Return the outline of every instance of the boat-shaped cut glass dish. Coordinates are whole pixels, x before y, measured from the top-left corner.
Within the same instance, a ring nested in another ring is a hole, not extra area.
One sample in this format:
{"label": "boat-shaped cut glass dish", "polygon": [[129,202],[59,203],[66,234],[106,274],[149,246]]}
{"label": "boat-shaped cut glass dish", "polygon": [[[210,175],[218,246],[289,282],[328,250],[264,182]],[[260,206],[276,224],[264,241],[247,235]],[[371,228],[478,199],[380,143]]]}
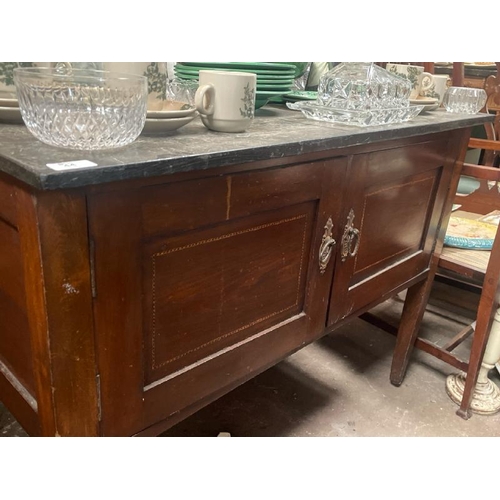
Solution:
{"label": "boat-shaped cut glass dish", "polygon": [[365,127],[406,122],[414,118],[424,109],[424,105],[415,105],[393,108],[371,109],[342,109],[325,106],[314,102],[301,101],[293,103],[287,101],[287,107],[291,109],[301,111],[307,118],[319,121]]}

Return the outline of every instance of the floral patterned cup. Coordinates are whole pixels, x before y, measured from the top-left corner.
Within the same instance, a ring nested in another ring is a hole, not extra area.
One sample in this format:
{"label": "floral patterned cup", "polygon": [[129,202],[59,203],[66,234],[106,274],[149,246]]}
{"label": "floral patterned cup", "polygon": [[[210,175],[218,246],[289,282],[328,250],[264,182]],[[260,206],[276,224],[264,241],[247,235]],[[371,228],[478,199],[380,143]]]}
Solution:
{"label": "floral patterned cup", "polygon": [[[422,66],[409,65],[388,63],[385,68],[390,72],[407,79],[412,83],[412,90],[410,95],[410,99],[417,99],[419,95],[423,95],[423,93],[430,89],[432,82],[432,76],[430,73],[424,72],[424,67]],[[425,81],[423,77],[427,77]]]}
{"label": "floral patterned cup", "polygon": [[257,74],[253,73],[206,70],[199,70],[199,86],[195,96],[195,105],[205,126],[211,130],[223,132],[242,132],[247,130],[251,125],[254,118]]}
{"label": "floral patterned cup", "polygon": [[100,63],[103,70],[107,71],[140,75],[148,77],[148,111],[162,109],[163,101],[167,99],[166,91],[167,87],[167,68],[166,63],[160,62],[106,62]]}
{"label": "floral patterned cup", "polygon": [[[447,75],[432,75],[431,82],[431,86],[426,90],[421,92],[421,95],[425,97],[437,99],[439,105],[441,105],[445,94],[447,89],[451,83],[451,78]],[[428,77],[426,75],[423,79],[424,83]]]}
{"label": "floral patterned cup", "polygon": [[40,67],[49,67],[51,63],[45,62],[46,63],[38,62],[0,62],[0,98],[7,99],[17,100],[16,89],[14,83],[14,76],[13,72],[15,68],[20,67],[26,68],[35,66]]}

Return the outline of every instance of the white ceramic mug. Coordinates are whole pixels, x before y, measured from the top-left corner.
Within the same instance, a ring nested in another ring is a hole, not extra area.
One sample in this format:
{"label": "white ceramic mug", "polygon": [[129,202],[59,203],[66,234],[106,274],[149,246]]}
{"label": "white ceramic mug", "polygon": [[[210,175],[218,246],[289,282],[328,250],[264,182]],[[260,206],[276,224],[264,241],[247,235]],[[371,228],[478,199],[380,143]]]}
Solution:
{"label": "white ceramic mug", "polygon": [[[412,83],[412,90],[410,95],[410,99],[416,99],[432,86],[432,76],[430,73],[424,72],[424,67],[422,66],[387,63],[386,69],[390,72],[407,79]],[[428,77],[425,80],[424,77]]]}
{"label": "white ceramic mug", "polygon": [[195,105],[205,126],[211,130],[223,132],[245,132],[251,125],[254,118],[257,74],[253,73],[206,70],[199,70],[199,87],[195,95]]}
{"label": "white ceramic mug", "polygon": [[[439,105],[441,105],[445,94],[447,89],[451,83],[451,78],[447,75],[432,75],[432,80],[430,88],[421,92],[421,95],[425,97],[438,99]],[[425,76],[423,78],[423,83],[429,77]]]}
{"label": "white ceramic mug", "polygon": [[113,72],[135,74],[148,77],[148,102],[147,106],[149,111],[162,109],[163,102],[167,97],[166,93],[167,83],[167,67],[166,63],[160,62],[102,62],[102,70]]}

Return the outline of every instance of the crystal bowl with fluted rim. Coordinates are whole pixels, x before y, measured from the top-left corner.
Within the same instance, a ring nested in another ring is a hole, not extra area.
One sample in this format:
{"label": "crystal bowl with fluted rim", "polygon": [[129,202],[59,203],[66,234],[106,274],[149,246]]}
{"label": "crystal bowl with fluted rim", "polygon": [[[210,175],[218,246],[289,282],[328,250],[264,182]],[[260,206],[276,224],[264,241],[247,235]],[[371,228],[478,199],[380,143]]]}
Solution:
{"label": "crystal bowl with fluted rim", "polygon": [[443,100],[443,105],[447,112],[471,114],[475,114],[479,112],[486,103],[487,99],[486,91],[483,89],[464,87],[449,87],[445,93]]}
{"label": "crystal bowl with fluted rim", "polygon": [[132,142],[140,135],[146,121],[148,91],[147,78],[143,76],[87,69],[40,68],[15,68],[14,73],[14,81],[22,117],[29,131],[40,141],[53,146],[82,150],[93,150],[113,148],[124,146]]}

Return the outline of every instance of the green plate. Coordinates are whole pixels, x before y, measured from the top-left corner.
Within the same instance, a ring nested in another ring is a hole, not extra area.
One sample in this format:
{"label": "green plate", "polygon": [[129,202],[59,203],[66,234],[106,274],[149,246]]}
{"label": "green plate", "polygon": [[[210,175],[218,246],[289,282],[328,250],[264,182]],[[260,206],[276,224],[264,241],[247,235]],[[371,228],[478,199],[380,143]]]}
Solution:
{"label": "green plate", "polygon": [[232,67],[228,68],[215,68],[208,66],[201,67],[197,67],[185,66],[178,62],[174,68],[174,71],[179,72],[179,71],[188,74],[197,74],[199,70],[207,70],[230,71],[249,72],[257,74],[258,78],[260,76],[269,79],[285,79],[289,78],[293,79],[295,74],[293,70],[280,71],[272,70],[256,70]]}
{"label": "green plate", "polygon": [[290,92],[291,88],[290,84],[286,85],[266,84],[261,84],[258,80],[257,83],[257,90],[268,91],[279,91]]}
{"label": "green plate", "polygon": [[316,100],[317,98],[317,92],[315,91],[295,91],[287,94],[283,96],[284,101],[293,102],[305,100]]}
{"label": "green plate", "polygon": [[255,104],[255,109],[258,109],[265,105],[269,100],[268,98],[264,98],[258,99],[260,98],[256,97]]}
{"label": "green plate", "polygon": [[277,79],[279,78],[273,79],[261,78],[257,75],[257,83],[260,84],[264,84],[283,85],[287,85],[292,86],[294,81],[295,80],[290,78],[288,79]]}
{"label": "green plate", "polygon": [[256,98],[267,98],[269,99],[276,96],[280,96],[286,94],[286,92],[282,91],[263,91],[257,90],[256,94]]}
{"label": "green plate", "polygon": [[283,64],[290,64],[295,66],[295,78],[302,76],[305,72],[309,63],[307,62],[287,62]]}
{"label": "green plate", "polygon": [[[269,75],[266,75],[266,78],[262,78],[257,74],[257,84],[284,86],[292,87],[294,79],[273,78],[275,77],[268,78]],[[174,72],[177,77],[189,80],[198,79],[199,75],[198,71],[194,72],[187,72],[179,70],[174,70]]]}
{"label": "green plate", "polygon": [[206,67],[215,68],[239,69],[256,70],[274,70],[278,72],[285,71],[291,71],[295,74],[297,68],[295,64],[279,63],[253,62],[182,62],[179,64],[186,66],[199,68],[208,68]]}

